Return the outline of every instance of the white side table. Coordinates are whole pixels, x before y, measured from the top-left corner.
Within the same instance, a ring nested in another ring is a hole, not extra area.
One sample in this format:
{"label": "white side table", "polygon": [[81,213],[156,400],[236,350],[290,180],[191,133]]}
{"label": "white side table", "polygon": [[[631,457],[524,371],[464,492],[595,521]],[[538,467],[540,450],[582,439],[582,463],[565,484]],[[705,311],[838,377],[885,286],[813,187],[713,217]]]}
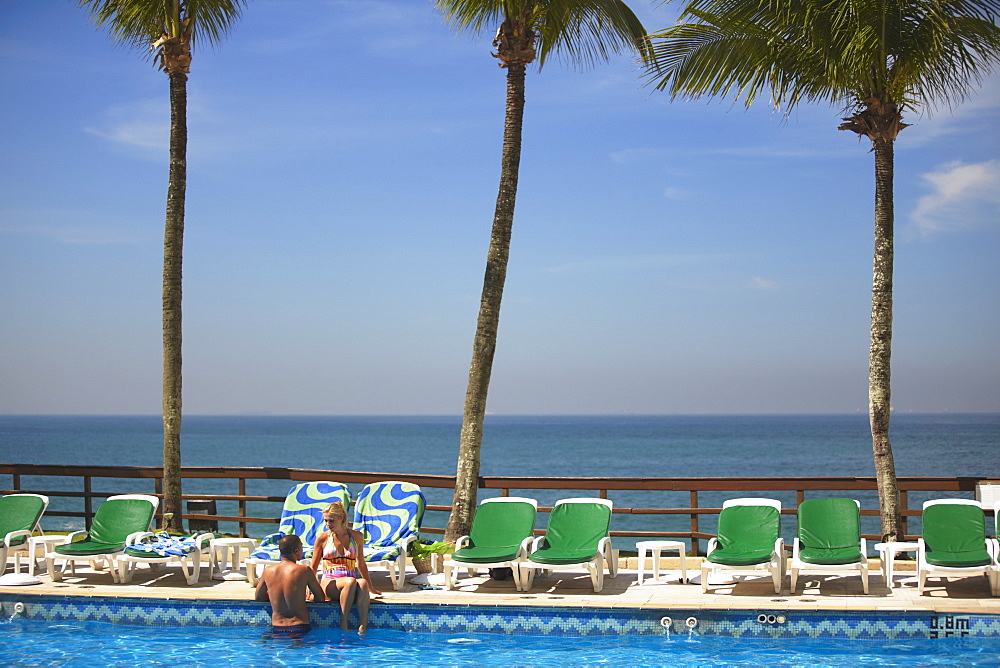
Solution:
{"label": "white side table", "polygon": [[919,543],[915,542],[886,542],[874,544],[874,548],[880,553],[880,560],[882,572],[887,584],[888,588],[893,588],[893,563],[895,558],[898,553],[911,551],[916,552],[919,548]]}
{"label": "white side table", "polygon": [[645,568],[646,553],[651,553],[653,578],[654,582],[658,580],[661,551],[677,551],[680,557],[681,577],[681,583],[688,583],[685,560],[686,552],[686,544],[682,541],[641,541],[636,543],[638,554],[638,585],[642,585]]}
{"label": "white side table", "polygon": [[[40,559],[44,561],[45,554],[52,551],[56,545],[64,544],[68,541],[69,535],[38,535],[27,538],[28,564],[28,575],[34,575],[36,568],[36,560]],[[42,554],[38,556],[38,548],[42,547]]]}
{"label": "white side table", "polygon": [[[245,573],[239,573],[241,564],[245,565],[245,558],[249,557],[257,545],[257,540],[250,538],[234,538],[211,538],[209,549],[210,567],[210,579],[219,580],[233,580],[248,579]],[[246,556],[241,558],[241,552],[245,548]]]}

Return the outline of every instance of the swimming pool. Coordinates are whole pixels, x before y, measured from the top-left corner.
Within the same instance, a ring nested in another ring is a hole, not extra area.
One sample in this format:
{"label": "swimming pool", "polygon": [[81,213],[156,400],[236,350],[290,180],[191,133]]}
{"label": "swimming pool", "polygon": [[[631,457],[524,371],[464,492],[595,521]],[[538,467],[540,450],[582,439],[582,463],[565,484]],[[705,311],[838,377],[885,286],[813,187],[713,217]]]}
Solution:
{"label": "swimming pool", "polygon": [[372,608],[372,630],[364,637],[339,631],[339,614],[332,605],[311,607],[315,630],[300,641],[264,639],[270,625],[266,605],[250,601],[187,600],[0,594],[0,643],[6,663],[53,665],[165,663],[202,665],[221,662],[248,665],[381,664],[588,665],[607,662],[661,665],[904,665],[923,664],[1000,665],[1000,616],[940,614],[926,611],[859,612],[756,610],[694,610],[380,603]]}
{"label": "swimming pool", "polygon": [[803,665],[826,666],[869,665],[1000,665],[1000,638],[955,637],[935,640],[914,638],[887,642],[880,640],[849,641],[842,638],[736,639],[722,636],[672,635],[652,636],[538,636],[530,635],[425,633],[376,628],[363,637],[336,629],[316,629],[299,641],[271,639],[259,629],[244,627],[150,627],[91,622],[46,622],[14,618],[0,627],[0,640],[6,665],[106,665],[110,666],[235,664],[247,666],[384,665],[520,665],[547,666],[611,664],[626,665]]}

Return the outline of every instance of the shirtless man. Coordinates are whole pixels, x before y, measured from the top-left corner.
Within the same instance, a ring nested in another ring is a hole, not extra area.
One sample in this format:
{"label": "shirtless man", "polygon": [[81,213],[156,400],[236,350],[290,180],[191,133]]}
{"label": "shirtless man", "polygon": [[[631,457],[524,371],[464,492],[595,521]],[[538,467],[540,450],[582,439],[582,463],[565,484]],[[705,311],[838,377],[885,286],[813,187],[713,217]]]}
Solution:
{"label": "shirtless man", "polygon": [[325,595],[316,578],[315,572],[308,566],[298,564],[303,552],[301,540],[295,535],[285,535],[279,541],[280,562],[266,566],[257,585],[255,596],[255,601],[270,601],[272,610],[272,632],[274,637],[300,638],[311,630],[306,602],[306,593],[307,589],[311,592],[315,601],[325,601]]}

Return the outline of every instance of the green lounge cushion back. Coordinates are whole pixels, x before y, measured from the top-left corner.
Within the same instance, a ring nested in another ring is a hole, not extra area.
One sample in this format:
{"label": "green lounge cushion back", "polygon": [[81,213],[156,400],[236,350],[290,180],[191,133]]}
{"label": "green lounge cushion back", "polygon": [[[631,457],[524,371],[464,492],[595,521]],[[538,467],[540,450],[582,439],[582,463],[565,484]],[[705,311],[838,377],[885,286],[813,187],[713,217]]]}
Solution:
{"label": "green lounge cushion back", "polygon": [[95,514],[91,528],[85,540],[54,547],[57,554],[84,556],[92,554],[102,554],[115,551],[124,547],[127,537],[133,533],[147,530],[153,515],[154,507],[149,501],[141,499],[109,499],[102,503]]}
{"label": "green lounge cushion back", "polygon": [[486,503],[480,505],[475,512],[467,546],[453,553],[454,560],[470,563],[494,563],[511,560],[515,558],[523,540],[532,534],[536,513],[535,507],[531,503],[510,501]]}
{"label": "green lounge cushion back", "polygon": [[981,508],[970,505],[946,504],[935,504],[923,509],[923,537],[926,548],[925,557],[927,562],[934,565],[948,567],[970,567],[987,565],[992,562],[986,547],[985,515]]}
{"label": "green lounge cushion back", "polygon": [[[42,499],[36,496],[28,495],[7,495],[0,497],[0,542],[9,533],[17,531],[29,531],[34,528],[44,510],[45,505]],[[18,545],[24,543],[27,539],[22,536],[11,541],[11,545]]]}
{"label": "green lounge cushion back", "polygon": [[531,561],[540,563],[556,565],[573,564],[587,562],[597,554],[600,541],[607,535],[610,522],[611,510],[607,505],[598,503],[564,503],[556,506],[550,514],[547,530],[541,547],[531,554]]}
{"label": "green lounge cushion back", "polygon": [[839,498],[805,500],[798,506],[798,535],[800,543],[799,559],[807,563],[833,565],[856,563],[861,559],[860,541],[860,518],[858,506],[853,499]]}
{"label": "green lounge cushion back", "polygon": [[776,541],[780,533],[780,515],[777,509],[771,506],[750,506],[737,505],[722,509],[719,518],[717,547],[706,558],[712,562],[733,566],[753,565],[770,561]]}

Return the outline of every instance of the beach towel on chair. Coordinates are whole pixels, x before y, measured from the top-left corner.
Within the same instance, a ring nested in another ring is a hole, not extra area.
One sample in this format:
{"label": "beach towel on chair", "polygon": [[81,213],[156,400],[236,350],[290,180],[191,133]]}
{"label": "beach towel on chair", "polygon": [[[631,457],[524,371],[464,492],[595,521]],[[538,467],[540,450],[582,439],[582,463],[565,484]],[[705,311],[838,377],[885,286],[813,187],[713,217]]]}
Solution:
{"label": "beach towel on chair", "polygon": [[125,553],[130,556],[153,558],[188,555],[197,548],[195,536],[172,536],[165,532],[158,532],[146,540],[131,544],[126,546]]}

